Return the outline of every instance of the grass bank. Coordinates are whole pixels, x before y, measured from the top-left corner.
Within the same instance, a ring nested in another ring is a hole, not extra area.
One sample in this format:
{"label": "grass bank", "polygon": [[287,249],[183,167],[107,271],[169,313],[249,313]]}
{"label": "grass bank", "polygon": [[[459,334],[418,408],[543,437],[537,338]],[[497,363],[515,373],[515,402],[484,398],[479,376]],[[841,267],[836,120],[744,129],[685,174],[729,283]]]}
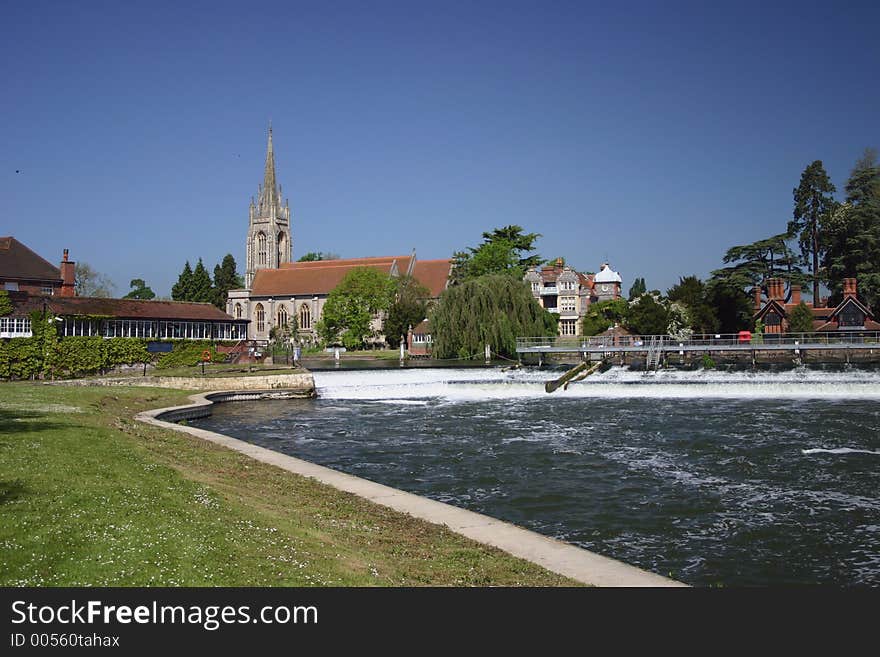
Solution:
{"label": "grass bank", "polygon": [[441,526],[426,523],[187,435],[136,423],[131,417],[141,410],[184,403],[187,393],[149,388],[71,388],[25,383],[0,383],[0,586],[99,586],[250,586],[571,585],[576,583],[495,549],[465,539]]}

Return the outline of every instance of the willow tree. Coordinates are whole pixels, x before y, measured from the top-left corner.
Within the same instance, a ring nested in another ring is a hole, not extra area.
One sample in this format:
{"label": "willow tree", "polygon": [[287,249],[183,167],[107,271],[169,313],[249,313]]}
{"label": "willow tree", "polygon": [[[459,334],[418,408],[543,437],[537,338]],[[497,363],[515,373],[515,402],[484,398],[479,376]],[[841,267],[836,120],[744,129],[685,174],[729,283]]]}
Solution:
{"label": "willow tree", "polygon": [[557,335],[556,318],[541,307],[525,282],[504,274],[492,274],[465,281],[444,291],[431,317],[431,326],[434,343],[434,356],[438,358],[466,358],[481,357],[487,343],[493,352],[508,357],[514,357],[517,337]]}

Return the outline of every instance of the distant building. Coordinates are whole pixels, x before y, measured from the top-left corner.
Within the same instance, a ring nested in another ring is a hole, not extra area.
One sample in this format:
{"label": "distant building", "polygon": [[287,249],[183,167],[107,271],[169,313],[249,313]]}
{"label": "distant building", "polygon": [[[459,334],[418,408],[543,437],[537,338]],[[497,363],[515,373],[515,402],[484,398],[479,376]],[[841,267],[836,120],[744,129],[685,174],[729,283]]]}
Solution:
{"label": "distant building", "polygon": [[[874,312],[857,298],[857,278],[845,278],[842,301],[835,307],[815,307],[808,303],[806,304],[813,316],[813,332],[852,331],[880,331],[880,324],[875,319]],[[762,303],[761,288],[755,288],[755,308],[754,321],[761,321],[764,327],[764,333],[775,334],[789,332],[789,318],[791,313],[801,302],[801,286],[796,284],[791,285],[789,300],[786,304],[785,280],[777,278],[766,280],[767,292],[767,301]]]}
{"label": "distant building", "polygon": [[621,278],[619,274],[613,271],[607,263],[602,265],[599,273],[586,275],[575,271],[559,259],[553,264],[539,268],[533,267],[526,272],[524,279],[530,286],[533,295],[544,309],[559,316],[558,328],[560,336],[579,336],[582,332],[582,319],[586,314],[591,303],[620,298]]}
{"label": "distant building", "polygon": [[68,249],[64,250],[60,268],[54,266],[13,237],[0,237],[0,288],[12,292],[26,292],[31,294],[52,296],[56,295],[67,296],[75,296],[74,263],[68,260]]}
{"label": "distant building", "polygon": [[213,305],[205,303],[123,299],[31,295],[26,292],[11,292],[10,296],[14,309],[12,313],[0,319],[0,338],[32,337],[31,316],[33,312],[45,312],[57,318],[58,333],[62,336],[85,336],[146,338],[156,340],[176,340],[180,339],[237,341],[246,338],[248,321],[234,319]]}

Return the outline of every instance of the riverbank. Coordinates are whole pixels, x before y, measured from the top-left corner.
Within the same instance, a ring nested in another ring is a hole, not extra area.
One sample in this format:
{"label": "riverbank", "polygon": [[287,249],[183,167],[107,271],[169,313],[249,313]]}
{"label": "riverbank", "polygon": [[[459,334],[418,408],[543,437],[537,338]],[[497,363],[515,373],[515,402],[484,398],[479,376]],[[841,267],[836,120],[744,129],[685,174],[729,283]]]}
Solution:
{"label": "riverbank", "polygon": [[542,586],[577,585],[573,581],[458,535],[444,527],[416,519],[188,435],[135,422],[132,416],[147,409],[184,404],[188,394],[177,390],[123,387],[70,387],[23,383],[4,383],[0,414],[0,545],[0,584],[8,586],[417,586]]}

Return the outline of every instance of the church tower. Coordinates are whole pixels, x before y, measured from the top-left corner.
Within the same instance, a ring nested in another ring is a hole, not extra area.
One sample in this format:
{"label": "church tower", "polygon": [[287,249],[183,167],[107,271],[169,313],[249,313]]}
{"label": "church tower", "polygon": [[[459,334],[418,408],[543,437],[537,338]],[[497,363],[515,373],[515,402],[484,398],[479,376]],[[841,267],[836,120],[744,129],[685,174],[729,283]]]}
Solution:
{"label": "church tower", "polygon": [[292,255],[292,243],[290,229],[290,209],[287,201],[282,205],[282,187],[276,183],[275,165],[272,136],[272,129],[270,123],[268,134],[268,143],[263,182],[259,189],[257,203],[252,196],[249,211],[249,227],[246,245],[246,262],[245,285],[250,290],[256,270],[269,268],[276,269],[283,263],[290,262]]}

